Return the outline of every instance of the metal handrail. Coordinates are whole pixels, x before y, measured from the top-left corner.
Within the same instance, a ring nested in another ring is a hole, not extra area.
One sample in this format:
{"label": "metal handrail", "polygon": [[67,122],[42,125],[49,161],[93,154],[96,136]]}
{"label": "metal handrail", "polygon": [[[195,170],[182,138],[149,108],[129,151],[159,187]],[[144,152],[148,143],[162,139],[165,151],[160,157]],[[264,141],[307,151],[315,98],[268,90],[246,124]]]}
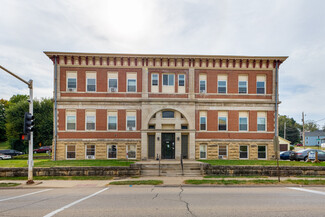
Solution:
{"label": "metal handrail", "polygon": [[158,156],[159,160],[159,176],[161,176],[161,167],[160,160],[160,156]]}

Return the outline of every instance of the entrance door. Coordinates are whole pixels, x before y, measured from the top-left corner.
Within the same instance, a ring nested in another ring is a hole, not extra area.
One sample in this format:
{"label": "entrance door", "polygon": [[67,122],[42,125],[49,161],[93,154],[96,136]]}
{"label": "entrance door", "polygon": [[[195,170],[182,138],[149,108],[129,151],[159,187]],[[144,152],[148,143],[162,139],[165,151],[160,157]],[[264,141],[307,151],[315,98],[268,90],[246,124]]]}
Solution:
{"label": "entrance door", "polygon": [[155,135],[148,135],[148,159],[154,159],[155,157]]}
{"label": "entrance door", "polygon": [[184,159],[188,159],[188,135],[182,135],[181,138],[181,151],[183,158]]}
{"label": "entrance door", "polygon": [[161,141],[162,159],[175,159],[175,134],[173,133],[162,133],[161,137],[162,137]]}

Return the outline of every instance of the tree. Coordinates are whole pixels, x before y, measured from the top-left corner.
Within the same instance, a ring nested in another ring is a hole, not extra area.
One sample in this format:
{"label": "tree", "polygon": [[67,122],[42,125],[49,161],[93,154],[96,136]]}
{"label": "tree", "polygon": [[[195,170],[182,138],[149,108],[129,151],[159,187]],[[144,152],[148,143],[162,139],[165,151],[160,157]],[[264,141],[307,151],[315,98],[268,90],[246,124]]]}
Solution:
{"label": "tree", "polygon": [[309,131],[311,132],[319,130],[319,128],[317,124],[315,124],[317,123],[311,120],[307,120],[309,121],[306,121],[305,126],[305,131]]}
{"label": "tree", "polygon": [[279,135],[280,137],[284,137],[284,123],[286,123],[286,139],[290,141],[291,141],[292,144],[299,143],[300,141],[300,130],[299,132],[300,125],[292,118],[290,118],[285,115],[279,115]]}
{"label": "tree", "polygon": [[0,142],[2,142],[7,140],[6,135],[6,129],[5,125],[6,121],[5,111],[8,107],[8,101],[4,99],[0,99]]}

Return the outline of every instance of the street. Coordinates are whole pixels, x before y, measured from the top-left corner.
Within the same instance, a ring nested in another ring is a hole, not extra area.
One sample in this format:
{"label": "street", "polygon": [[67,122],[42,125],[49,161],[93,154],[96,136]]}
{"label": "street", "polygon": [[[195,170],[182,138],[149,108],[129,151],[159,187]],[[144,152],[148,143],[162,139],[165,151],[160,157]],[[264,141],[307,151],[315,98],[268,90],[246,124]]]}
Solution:
{"label": "street", "polygon": [[164,187],[142,186],[126,186],[92,187],[86,187],[56,188],[39,188],[1,189],[0,200],[0,216],[76,216],[118,216],[122,217],[139,216],[239,216],[324,216],[325,194],[325,187],[308,187],[300,188],[278,187]]}

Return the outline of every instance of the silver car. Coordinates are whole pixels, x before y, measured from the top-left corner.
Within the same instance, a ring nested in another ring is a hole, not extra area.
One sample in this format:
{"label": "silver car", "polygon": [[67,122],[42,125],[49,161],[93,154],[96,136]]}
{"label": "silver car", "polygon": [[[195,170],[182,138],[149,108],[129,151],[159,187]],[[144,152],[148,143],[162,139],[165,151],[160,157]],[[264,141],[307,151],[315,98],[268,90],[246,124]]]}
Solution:
{"label": "silver car", "polygon": [[0,153],[0,160],[12,159],[10,158],[12,158],[11,155],[7,155]]}

